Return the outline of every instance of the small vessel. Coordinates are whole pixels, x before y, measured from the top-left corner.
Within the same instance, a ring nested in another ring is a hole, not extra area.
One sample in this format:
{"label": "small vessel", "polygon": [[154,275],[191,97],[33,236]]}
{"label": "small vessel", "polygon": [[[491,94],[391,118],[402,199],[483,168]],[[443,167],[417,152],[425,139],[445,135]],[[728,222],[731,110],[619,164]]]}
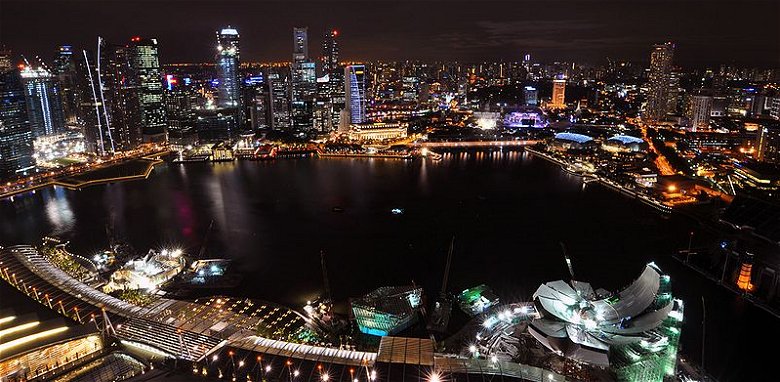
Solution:
{"label": "small vessel", "polygon": [[393,208],[391,211],[392,214],[396,215],[400,215],[404,213],[404,210],[400,208]]}
{"label": "small vessel", "polygon": [[334,206],[332,209],[332,212],[344,212],[344,208],[338,206]]}

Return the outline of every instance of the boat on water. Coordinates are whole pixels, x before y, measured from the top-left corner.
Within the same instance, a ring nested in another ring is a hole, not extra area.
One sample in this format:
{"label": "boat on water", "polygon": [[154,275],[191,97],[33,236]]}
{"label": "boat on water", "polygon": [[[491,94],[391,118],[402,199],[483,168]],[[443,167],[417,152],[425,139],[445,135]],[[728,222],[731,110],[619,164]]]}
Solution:
{"label": "boat on water", "polygon": [[392,210],[391,208],[391,213],[395,215],[400,215],[404,213],[404,210],[400,208],[393,208]]}
{"label": "boat on water", "polygon": [[332,209],[332,212],[344,212],[344,208],[338,206],[334,206]]}

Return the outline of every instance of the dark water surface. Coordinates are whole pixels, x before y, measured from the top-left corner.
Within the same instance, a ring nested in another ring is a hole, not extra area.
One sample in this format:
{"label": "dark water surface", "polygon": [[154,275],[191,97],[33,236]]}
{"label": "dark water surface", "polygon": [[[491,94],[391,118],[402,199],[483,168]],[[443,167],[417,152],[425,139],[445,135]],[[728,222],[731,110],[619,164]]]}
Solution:
{"label": "dark water surface", "polygon": [[[247,276],[237,293],[297,307],[323,292],[319,250],[325,250],[331,287],[336,300],[356,296],[382,285],[417,283],[424,286],[429,297],[438,294],[450,239],[454,234],[456,243],[449,290],[458,291],[484,282],[493,287],[503,301],[528,300],[540,282],[569,278],[559,243],[564,242],[572,259],[576,278],[612,290],[625,286],[638,276],[646,262],[654,261],[672,277],[673,293],[687,302],[682,340],[685,353],[695,360],[701,359],[701,295],[707,303],[706,367],[722,380],[757,380],[769,366],[772,353],[761,350],[780,341],[780,321],[678,264],[670,255],[687,246],[688,233],[697,226],[683,217],[664,217],[650,208],[594,184],[584,187],[580,179],[539,158],[521,152],[449,153],[439,162],[363,159],[309,159],[226,163],[162,164],[146,180],[97,186],[78,191],[47,189],[0,202],[0,244],[37,243],[42,235],[56,235],[71,241],[71,249],[86,256],[106,245],[106,224],[112,222],[117,234],[140,250],[177,245],[197,254],[211,220],[215,222],[206,247],[207,257],[231,257]],[[696,241],[716,240],[697,230]],[[400,216],[390,213],[393,207],[405,210]]]}

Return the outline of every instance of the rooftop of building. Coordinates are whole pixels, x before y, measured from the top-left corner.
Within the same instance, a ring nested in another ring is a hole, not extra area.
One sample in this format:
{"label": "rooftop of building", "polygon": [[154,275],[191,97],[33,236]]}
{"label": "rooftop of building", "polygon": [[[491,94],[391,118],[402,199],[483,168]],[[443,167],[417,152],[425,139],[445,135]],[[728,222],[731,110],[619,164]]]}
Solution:
{"label": "rooftop of building", "polygon": [[574,133],[562,132],[564,133],[558,133],[553,137],[557,140],[563,140],[575,142],[580,144],[584,144],[593,141],[593,138],[586,135]]}

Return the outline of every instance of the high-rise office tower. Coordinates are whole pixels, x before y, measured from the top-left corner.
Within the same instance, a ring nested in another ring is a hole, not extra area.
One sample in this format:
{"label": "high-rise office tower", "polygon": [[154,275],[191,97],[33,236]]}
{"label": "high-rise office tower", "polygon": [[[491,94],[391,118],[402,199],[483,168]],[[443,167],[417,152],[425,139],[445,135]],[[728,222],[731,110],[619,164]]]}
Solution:
{"label": "high-rise office tower", "polygon": [[[321,104],[314,109],[320,114],[328,112],[329,116],[320,115],[317,119],[327,121],[320,124],[322,130],[330,130],[339,125],[340,112],[344,107],[344,72],[339,63],[339,32],[334,29],[329,29],[324,33],[322,48],[322,65],[323,77],[318,82],[320,96],[316,103]],[[323,107],[327,111],[322,111]]]}
{"label": "high-rise office tower", "polygon": [[74,52],[70,45],[64,45],[59,47],[57,55],[53,67],[53,75],[56,76],[60,85],[62,104],[66,125],[71,125],[76,126],[78,123],[80,108],[80,99],[78,89],[78,76],[76,70],[76,61],[78,57]]}
{"label": "high-rise office tower", "polygon": [[653,45],[650,60],[650,69],[648,79],[648,88],[647,101],[643,115],[644,119],[651,122],[659,121],[663,119],[669,111],[669,95],[674,47],[672,43]]}
{"label": "high-rise office tower", "polygon": [[34,138],[59,133],[65,131],[65,120],[63,112],[59,83],[50,71],[42,67],[35,68],[28,65],[23,68],[20,73],[24,87],[27,106],[27,112],[32,132]]}
{"label": "high-rise office tower", "polygon": [[163,142],[167,140],[167,124],[163,94],[163,84],[158,52],[157,40],[137,37],[133,37],[127,46],[130,72],[125,81],[127,86],[138,91],[136,95],[140,126],[144,142]]}
{"label": "high-rise office tower", "polygon": [[289,74],[284,70],[280,70],[273,68],[269,70],[267,78],[269,101],[268,103],[270,107],[268,108],[269,116],[269,123],[271,128],[277,130],[282,130],[289,129],[291,125],[289,97],[290,81]]}
{"label": "high-rise office tower", "polygon": [[538,92],[536,88],[532,86],[525,86],[524,89],[524,99],[525,105],[530,106],[537,106],[538,104]]}
{"label": "high-rise office tower", "polygon": [[243,92],[243,97],[245,108],[244,115],[247,115],[249,126],[253,130],[269,127],[267,120],[267,104],[269,98],[267,92],[268,87],[265,80],[265,76],[261,73],[251,76],[244,81]]}
{"label": "high-rise office tower", "polygon": [[554,109],[561,109],[566,107],[565,98],[566,80],[563,76],[559,75],[553,80],[553,92],[550,107]]}
{"label": "high-rise office tower", "polygon": [[699,93],[697,94],[693,94],[689,97],[686,112],[686,116],[688,119],[688,126],[691,131],[696,131],[700,129],[708,129],[709,127],[710,118],[713,105],[713,97],[709,95]]}
{"label": "high-rise office tower", "polygon": [[217,46],[216,63],[217,71],[218,93],[217,101],[220,108],[240,108],[240,79],[239,70],[240,58],[239,35],[237,30],[229,26],[222,29],[217,32]]}
{"label": "high-rise office tower", "polygon": [[291,105],[293,126],[295,129],[308,130],[312,129],[312,118],[313,102],[316,95],[317,86],[316,77],[316,67],[314,62],[309,59],[308,46],[307,27],[299,28],[295,27],[293,31],[293,58],[291,71],[292,79]]}
{"label": "high-rise office tower", "polygon": [[338,41],[339,31],[335,30],[327,30],[324,35],[322,46],[322,66],[323,74],[327,74],[330,76],[339,73],[339,46]]}
{"label": "high-rise office tower", "polygon": [[33,136],[27,114],[27,107],[25,97],[25,91],[18,72],[9,68],[0,70],[0,180],[17,175],[24,175],[34,167],[33,156]]}
{"label": "high-rise office tower", "polygon": [[349,118],[348,124],[359,124],[366,121],[366,74],[364,65],[349,65],[345,67],[345,110],[348,112]]}

